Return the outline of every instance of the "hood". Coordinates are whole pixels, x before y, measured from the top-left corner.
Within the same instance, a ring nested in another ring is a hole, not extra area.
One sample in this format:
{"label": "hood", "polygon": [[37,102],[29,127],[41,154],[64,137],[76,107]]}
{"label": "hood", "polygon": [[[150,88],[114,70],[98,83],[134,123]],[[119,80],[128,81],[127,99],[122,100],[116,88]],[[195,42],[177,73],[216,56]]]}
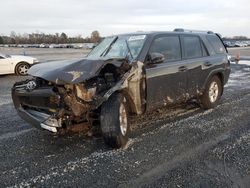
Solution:
{"label": "hood", "polygon": [[114,60],[98,60],[78,59],[78,60],[56,61],[38,64],[33,66],[29,69],[28,74],[33,76],[42,78],[48,81],[55,82],[53,83],[60,84],[66,84],[64,83],[76,84],[82,82],[91,78],[99,74],[100,70],[107,64],[110,63],[116,66],[116,67],[120,67],[123,62],[124,61]]}

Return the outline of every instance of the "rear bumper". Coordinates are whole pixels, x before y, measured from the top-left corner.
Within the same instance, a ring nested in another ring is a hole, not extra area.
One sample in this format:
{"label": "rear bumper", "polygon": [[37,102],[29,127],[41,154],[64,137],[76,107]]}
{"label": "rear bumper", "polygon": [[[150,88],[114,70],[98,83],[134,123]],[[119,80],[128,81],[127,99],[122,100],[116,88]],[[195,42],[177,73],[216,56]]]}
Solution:
{"label": "rear bumper", "polygon": [[25,101],[21,100],[24,98],[26,99],[30,99],[36,97],[41,100],[43,96],[44,97],[51,97],[49,96],[55,97],[56,95],[52,90],[51,88],[37,89],[32,91],[28,91],[24,88],[18,87],[18,88],[14,86],[12,89],[12,97],[14,105],[20,117],[29,123],[33,126],[39,129],[45,129],[51,132],[56,132],[59,130],[57,129],[61,127],[61,121],[57,119],[54,118],[52,113],[48,113],[36,110],[34,109],[38,108],[37,109],[41,108],[45,109],[45,107],[39,106],[35,106],[34,104],[31,108]]}

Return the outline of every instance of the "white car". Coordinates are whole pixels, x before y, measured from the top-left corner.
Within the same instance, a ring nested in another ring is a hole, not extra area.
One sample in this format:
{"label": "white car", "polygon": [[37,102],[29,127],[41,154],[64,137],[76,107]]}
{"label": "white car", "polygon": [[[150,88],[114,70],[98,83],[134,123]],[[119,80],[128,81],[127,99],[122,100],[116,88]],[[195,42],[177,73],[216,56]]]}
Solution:
{"label": "white car", "polygon": [[14,74],[12,73],[19,75],[27,75],[27,72],[30,67],[34,64],[38,63],[39,61],[35,58],[27,56],[15,55],[8,55],[0,54],[0,75],[7,74]]}

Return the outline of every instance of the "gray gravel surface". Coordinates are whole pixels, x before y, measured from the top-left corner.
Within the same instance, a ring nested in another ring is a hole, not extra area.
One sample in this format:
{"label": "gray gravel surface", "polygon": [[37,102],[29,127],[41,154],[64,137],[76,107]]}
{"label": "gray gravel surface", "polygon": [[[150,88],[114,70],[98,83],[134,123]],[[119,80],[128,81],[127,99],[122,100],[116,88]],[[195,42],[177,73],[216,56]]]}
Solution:
{"label": "gray gravel surface", "polygon": [[250,181],[250,66],[233,64],[229,82],[225,88],[223,97],[218,107],[205,111],[192,104],[185,105],[174,109],[162,109],[156,112],[145,115],[137,119],[133,117],[131,121],[133,130],[128,146],[124,149],[112,150],[106,146],[101,137],[88,138],[81,135],[71,135],[56,137],[45,131],[36,130],[19,118],[11,102],[10,91],[12,84],[16,81],[27,78],[9,75],[0,77],[0,153],[0,187],[249,187]]}

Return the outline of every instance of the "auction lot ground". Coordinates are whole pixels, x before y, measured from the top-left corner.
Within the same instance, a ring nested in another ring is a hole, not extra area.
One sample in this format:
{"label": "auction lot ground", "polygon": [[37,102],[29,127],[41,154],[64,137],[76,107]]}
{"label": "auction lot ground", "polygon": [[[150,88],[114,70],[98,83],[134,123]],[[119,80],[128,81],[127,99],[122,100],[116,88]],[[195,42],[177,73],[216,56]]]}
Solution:
{"label": "auction lot ground", "polygon": [[[71,135],[60,137],[53,137],[49,132],[37,130],[19,118],[13,106],[10,95],[10,90],[14,82],[26,78],[12,75],[0,76],[0,173],[0,187],[63,187],[67,186],[94,187],[249,187],[250,181],[250,66],[241,63],[237,65],[232,63],[232,71],[229,82],[225,87],[224,94],[220,103],[215,109],[205,111],[193,104],[186,105],[170,109],[164,108],[136,119],[132,117],[132,129],[131,138],[126,149],[112,150],[106,146],[101,137],[89,138],[82,135]],[[51,60],[82,57],[87,52],[71,49],[31,49],[25,53],[37,57],[43,57],[42,61]],[[243,53],[250,54],[250,48],[230,49],[231,54]],[[4,49],[12,54],[17,54],[19,49]]]}

